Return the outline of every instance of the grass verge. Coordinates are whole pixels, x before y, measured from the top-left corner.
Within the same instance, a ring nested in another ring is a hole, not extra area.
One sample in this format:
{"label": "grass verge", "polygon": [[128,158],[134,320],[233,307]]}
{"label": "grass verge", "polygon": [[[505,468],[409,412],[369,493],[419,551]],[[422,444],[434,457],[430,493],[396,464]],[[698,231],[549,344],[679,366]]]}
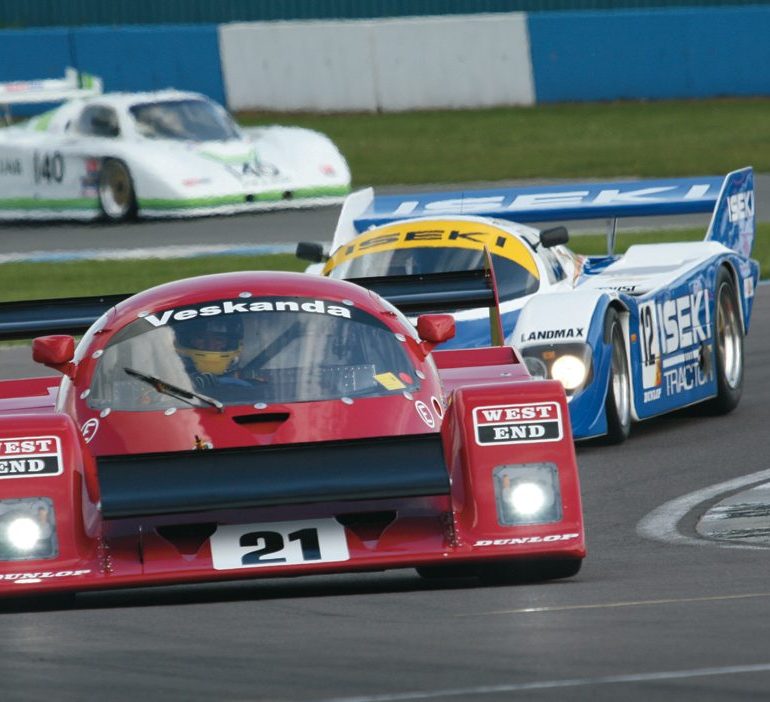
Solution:
{"label": "grass verge", "polygon": [[611,178],[623,176],[657,177],[720,174],[751,164],[760,172],[770,172],[770,98],[684,101],[626,102],[546,105],[524,108],[369,114],[322,114],[242,113],[239,121],[249,125],[277,123],[314,128],[329,135],[348,159],[356,185],[443,183],[532,178]]}

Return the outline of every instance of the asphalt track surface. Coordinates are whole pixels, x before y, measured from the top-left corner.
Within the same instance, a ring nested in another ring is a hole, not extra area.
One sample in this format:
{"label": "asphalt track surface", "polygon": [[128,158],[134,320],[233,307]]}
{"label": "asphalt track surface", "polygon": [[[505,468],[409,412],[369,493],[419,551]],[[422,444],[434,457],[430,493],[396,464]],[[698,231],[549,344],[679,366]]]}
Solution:
{"label": "asphalt track surface", "polygon": [[[0,602],[0,670],[4,700],[197,700],[382,702],[410,700],[673,700],[709,702],[766,698],[770,683],[770,550],[698,538],[696,523],[712,504],[770,478],[767,392],[770,382],[770,286],[758,290],[751,333],[746,342],[746,387],[738,409],[726,417],[709,417],[683,412],[635,427],[629,442],[619,447],[581,446],[578,451],[590,553],[580,574],[571,580],[523,586],[480,587],[473,581],[423,581],[411,570],[377,573],[114,591],[78,595],[74,602]],[[32,368],[24,347],[3,350],[4,375],[28,374]],[[686,497],[684,510],[670,501]]]}
{"label": "asphalt track surface", "polygon": [[[770,550],[746,547],[747,542],[704,539],[698,526],[711,507],[770,479],[767,390],[770,385],[770,286],[758,290],[751,333],[747,339],[744,395],[736,411],[720,418],[682,412],[634,427],[630,440],[620,447],[580,446],[578,452],[590,555],[574,579],[534,585],[482,587],[471,581],[423,581],[411,570],[376,573],[88,593],[69,601],[7,601],[0,603],[0,672],[3,700],[196,700],[382,702],[413,700],[674,700],[708,702],[767,698],[770,685]],[[178,226],[208,230],[209,240],[231,234],[233,219],[157,225],[161,235]],[[4,376],[30,373],[27,348],[15,347],[0,352]],[[255,227],[273,215],[246,218]],[[125,229],[149,234],[146,224]],[[292,214],[280,213],[285,227]]]}

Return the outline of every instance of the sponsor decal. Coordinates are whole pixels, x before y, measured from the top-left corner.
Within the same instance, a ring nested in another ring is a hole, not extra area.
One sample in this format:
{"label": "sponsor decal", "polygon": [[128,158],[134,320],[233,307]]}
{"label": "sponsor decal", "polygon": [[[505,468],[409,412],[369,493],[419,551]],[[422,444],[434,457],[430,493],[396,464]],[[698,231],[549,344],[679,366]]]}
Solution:
{"label": "sponsor decal", "polygon": [[0,478],[45,477],[61,474],[63,470],[59,438],[55,436],[42,436],[40,437],[28,437],[0,439]]}
{"label": "sponsor decal", "polygon": [[607,285],[599,286],[598,289],[603,290],[607,290],[632,294],[638,289],[638,285],[634,284],[619,284],[615,285]]}
{"label": "sponsor decal", "polygon": [[[669,370],[665,370],[663,374],[664,380],[664,385],[667,395],[677,394],[693,390],[709,383],[713,380],[713,373],[710,367],[705,367],[700,358],[690,358],[685,363]],[[675,359],[678,363],[680,359]]]}
{"label": "sponsor decal", "polygon": [[558,534],[543,536],[511,537],[512,538],[477,540],[473,546],[501,546],[525,544],[540,543],[548,543],[572,540],[577,538],[581,535],[578,533],[567,533],[563,534]]}
{"label": "sponsor decal", "polygon": [[[639,306],[639,319],[642,366],[642,384],[646,391],[663,385],[667,395],[678,394],[710,382],[714,373],[701,362],[702,351],[712,336],[708,293],[702,287],[699,281],[695,281],[692,292],[670,299],[645,303]],[[660,399],[661,392],[644,392],[643,401],[648,402]]]}
{"label": "sponsor decal", "polygon": [[651,204],[671,199],[698,200],[706,196],[712,185],[706,182],[700,183],[696,182],[683,185],[668,185],[638,188],[623,190],[619,187],[598,189],[549,192],[535,192],[487,195],[421,202],[420,200],[404,200],[394,208],[393,216],[405,217],[411,215],[422,214],[429,215],[438,212],[445,214],[472,214],[493,209],[506,209],[511,210],[540,208],[544,209],[574,207],[583,205],[606,206],[621,204]]}
{"label": "sponsor decal", "polygon": [[703,289],[698,291],[659,303],[662,345],[665,353],[670,353],[705,341],[711,337],[710,316],[707,295]]}
{"label": "sponsor decal", "polygon": [[193,187],[210,183],[211,179],[203,177],[195,177],[191,178],[186,178],[181,181],[184,187]]}
{"label": "sponsor decal", "polygon": [[220,315],[266,312],[308,312],[346,318],[351,319],[351,312],[347,307],[329,303],[323,300],[296,299],[294,300],[223,301],[198,307],[165,310],[161,313],[140,315],[154,327],[166,326],[170,321],[183,321],[201,317],[208,317]]}
{"label": "sponsor decal", "polygon": [[482,251],[486,248],[493,254],[506,258],[517,263],[534,277],[539,279],[540,275],[531,250],[516,237],[497,227],[477,222],[462,222],[429,221],[417,223],[396,224],[379,228],[374,232],[362,234],[348,244],[337,249],[324,268],[325,274],[342,263],[369,253],[415,248],[460,248]]}
{"label": "sponsor decal", "polygon": [[432,429],[435,428],[436,423],[432,413],[429,407],[425,403],[421,401],[417,401],[415,404],[415,408],[418,414],[427,426]]}
{"label": "sponsor decal", "polygon": [[661,387],[649,390],[645,390],[643,394],[643,402],[649,402],[661,399],[662,389]]}
{"label": "sponsor decal", "polygon": [[731,223],[736,222],[754,217],[755,208],[754,201],[754,191],[750,190],[737,193],[727,198],[727,208],[728,218]]}
{"label": "sponsor decal", "polygon": [[746,298],[750,298],[754,296],[754,285],[753,280],[750,276],[744,279],[744,295]]}
{"label": "sponsor decal", "polygon": [[38,583],[45,579],[76,577],[91,573],[90,569],[72,570],[31,572],[14,573],[0,574],[0,581],[11,581],[17,584],[23,584]]}
{"label": "sponsor decal", "polygon": [[0,160],[0,176],[19,176],[23,174],[21,159],[13,159],[5,158]]}
{"label": "sponsor decal", "polygon": [[405,388],[406,386],[397,376],[390,372],[378,374],[374,375],[375,380],[387,390],[397,390]]}
{"label": "sponsor decal", "polygon": [[84,423],[81,427],[81,433],[85,442],[88,443],[94,438],[98,430],[99,426],[99,419],[95,418],[91,418]]}
{"label": "sponsor decal", "polygon": [[476,441],[479,445],[500,444],[510,444],[557,441],[563,437],[560,405],[555,402],[542,402],[538,403],[479,407],[473,410],[473,418]]}
{"label": "sponsor decal", "polygon": [[80,188],[82,197],[96,197],[98,194],[98,184],[101,168],[101,163],[100,159],[90,158],[85,158],[84,163],[85,175],[80,177]]}
{"label": "sponsor decal", "polygon": [[333,518],[290,522],[275,522],[256,524],[219,526],[210,539],[213,567],[217,570],[223,570],[296,565],[350,560],[344,527]]}
{"label": "sponsor decal", "polygon": [[522,333],[520,341],[525,342],[540,340],[548,340],[572,338],[580,338],[584,337],[584,327],[576,328],[533,331],[528,334]]}

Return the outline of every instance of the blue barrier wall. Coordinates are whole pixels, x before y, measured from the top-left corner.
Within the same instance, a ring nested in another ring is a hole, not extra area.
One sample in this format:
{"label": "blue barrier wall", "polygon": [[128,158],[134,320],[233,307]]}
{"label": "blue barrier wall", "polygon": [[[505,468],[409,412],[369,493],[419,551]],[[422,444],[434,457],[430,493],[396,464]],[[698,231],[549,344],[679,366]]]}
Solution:
{"label": "blue barrier wall", "polygon": [[174,87],[178,89],[201,92],[222,103],[226,100],[221,72],[217,25],[168,25],[158,27],[93,27],[73,30],[75,65],[81,70],[101,76],[106,90],[140,91]]}
{"label": "blue barrier wall", "polygon": [[63,77],[65,67],[72,64],[70,45],[70,33],[65,29],[32,29],[28,30],[10,30],[0,31],[0,82],[6,82],[47,78]]}
{"label": "blue barrier wall", "polygon": [[[689,9],[590,11],[529,14],[528,21],[536,102],[638,99],[691,98],[723,96],[770,95],[770,5],[755,5],[742,7]],[[8,30],[0,30],[0,81],[61,77],[67,65],[103,77],[106,91],[150,90],[173,87],[201,92],[224,104],[225,100],[217,25],[209,24]]]}
{"label": "blue barrier wall", "polygon": [[[224,104],[225,98],[220,59],[217,25],[168,25],[164,26],[102,27],[16,31],[12,30],[0,31],[0,82],[19,80],[62,77],[67,65],[102,77],[106,91],[135,91],[171,88],[201,92]],[[20,106],[13,111],[18,114],[30,113]]]}
{"label": "blue barrier wall", "polygon": [[49,26],[209,23],[309,19],[344,19],[463,14],[494,12],[527,12],[589,10],[683,6],[750,5],[752,0],[229,0],[217,2],[210,0],[66,0],[0,0],[0,26],[16,27]]}
{"label": "blue barrier wall", "polygon": [[580,12],[529,15],[529,26],[536,97],[537,102],[714,97],[725,95],[770,95],[770,6],[752,6],[743,8],[713,8],[646,11]]}

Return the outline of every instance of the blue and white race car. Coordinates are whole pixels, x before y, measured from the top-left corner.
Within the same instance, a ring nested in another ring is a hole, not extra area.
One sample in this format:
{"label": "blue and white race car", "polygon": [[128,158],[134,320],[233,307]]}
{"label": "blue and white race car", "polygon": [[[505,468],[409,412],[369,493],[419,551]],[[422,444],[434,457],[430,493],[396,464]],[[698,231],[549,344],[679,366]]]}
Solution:
{"label": "blue and white race car", "polygon": [[[447,286],[448,274],[482,268],[487,260],[497,304],[491,305],[493,322],[498,310],[505,341],[519,350],[533,375],[561,380],[567,393],[575,438],[604,437],[613,444],[627,438],[631,423],[704,401],[714,412],[730,412],[739,402],[743,380],[743,339],[748,330],[759,264],[750,258],[755,231],[753,170],[747,168],[719,177],[533,187],[466,192],[375,196],[371,189],[352,194],[346,201],[328,257],[307,246],[305,255],[325,262],[320,272],[333,277],[351,279],[381,291],[407,314],[437,309],[454,311],[458,335],[446,347],[468,347],[490,345],[490,307],[471,302],[473,294]],[[623,256],[613,255],[616,218],[712,212],[704,241],[633,245]],[[564,246],[569,236],[563,226],[541,231],[522,223],[599,218],[610,220],[607,256],[581,256]],[[391,294],[397,280],[403,294]]]}

